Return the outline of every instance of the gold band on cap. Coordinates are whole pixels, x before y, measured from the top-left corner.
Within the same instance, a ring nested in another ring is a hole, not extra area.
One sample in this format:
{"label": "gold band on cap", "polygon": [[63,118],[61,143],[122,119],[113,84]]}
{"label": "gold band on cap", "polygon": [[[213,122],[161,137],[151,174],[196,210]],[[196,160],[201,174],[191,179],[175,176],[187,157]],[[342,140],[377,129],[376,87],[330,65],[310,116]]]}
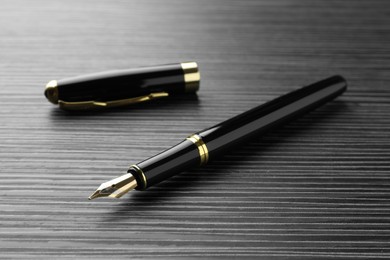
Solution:
{"label": "gold band on cap", "polygon": [[194,134],[190,136],[186,139],[194,143],[197,147],[199,152],[200,158],[200,165],[203,165],[207,163],[209,158],[208,148],[207,147],[200,136],[196,134]]}
{"label": "gold band on cap", "polygon": [[140,188],[145,189],[147,186],[147,180],[145,175],[142,169],[136,165],[134,164],[135,165],[131,165],[130,168],[132,168],[136,170],[137,172],[141,177],[143,181],[143,187]]}
{"label": "gold band on cap", "polygon": [[181,63],[181,67],[182,67],[184,73],[185,87],[185,91],[188,92],[194,92],[198,91],[200,83],[200,74],[198,68],[198,66],[196,62],[184,62],[186,63]]}

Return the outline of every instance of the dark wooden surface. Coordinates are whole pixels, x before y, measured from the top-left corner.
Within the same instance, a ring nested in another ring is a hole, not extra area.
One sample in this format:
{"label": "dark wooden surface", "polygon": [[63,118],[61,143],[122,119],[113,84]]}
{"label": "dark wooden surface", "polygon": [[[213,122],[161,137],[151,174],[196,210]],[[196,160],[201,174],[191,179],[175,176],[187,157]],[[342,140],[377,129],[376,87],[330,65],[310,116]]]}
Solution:
{"label": "dark wooden surface", "polygon": [[[0,258],[91,258],[106,259],[135,257],[140,258],[265,258],[305,259],[314,258],[390,258],[390,252],[390,85],[390,1],[205,1],[176,0],[168,1],[36,1],[2,0],[0,10]],[[135,163],[171,146],[190,134],[292,90],[334,74],[341,74],[347,78],[350,87],[342,97],[288,125],[256,140],[201,169],[191,170],[145,192],[133,192],[120,200],[87,200],[88,195],[102,182],[124,173],[130,163]],[[91,72],[185,61],[196,60],[201,67],[202,83],[197,99],[190,97],[89,114],[67,114],[48,103],[43,96],[43,88],[47,81]]]}

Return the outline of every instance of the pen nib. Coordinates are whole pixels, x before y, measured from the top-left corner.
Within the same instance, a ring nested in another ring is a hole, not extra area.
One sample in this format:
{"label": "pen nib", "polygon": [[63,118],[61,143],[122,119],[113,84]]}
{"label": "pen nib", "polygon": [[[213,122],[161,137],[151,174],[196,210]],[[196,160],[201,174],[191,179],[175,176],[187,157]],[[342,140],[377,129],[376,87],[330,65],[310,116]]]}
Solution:
{"label": "pen nib", "polygon": [[100,195],[99,190],[96,190],[92,195],[87,198],[90,200],[91,200],[95,198],[99,197],[99,193]]}
{"label": "pen nib", "polygon": [[124,175],[123,175],[107,182],[102,183],[99,187],[88,199],[91,200],[100,197],[106,197],[119,198],[121,197],[129,191],[134,189],[137,187],[137,183],[133,175],[129,173]]}

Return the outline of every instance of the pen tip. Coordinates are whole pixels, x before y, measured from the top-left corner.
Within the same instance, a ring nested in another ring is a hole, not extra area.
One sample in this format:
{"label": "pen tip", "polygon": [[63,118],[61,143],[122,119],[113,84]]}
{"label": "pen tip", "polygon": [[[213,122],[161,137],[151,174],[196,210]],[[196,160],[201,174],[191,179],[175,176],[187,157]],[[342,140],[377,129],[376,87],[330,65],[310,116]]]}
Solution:
{"label": "pen tip", "polygon": [[91,200],[95,198],[99,197],[100,192],[99,191],[99,190],[95,191],[94,193],[87,198],[90,200]]}
{"label": "pen tip", "polygon": [[112,180],[101,184],[97,190],[87,199],[91,200],[100,197],[104,197],[119,198],[121,197],[129,191],[134,189],[138,186],[136,180],[132,174],[128,173],[124,175],[123,175]]}

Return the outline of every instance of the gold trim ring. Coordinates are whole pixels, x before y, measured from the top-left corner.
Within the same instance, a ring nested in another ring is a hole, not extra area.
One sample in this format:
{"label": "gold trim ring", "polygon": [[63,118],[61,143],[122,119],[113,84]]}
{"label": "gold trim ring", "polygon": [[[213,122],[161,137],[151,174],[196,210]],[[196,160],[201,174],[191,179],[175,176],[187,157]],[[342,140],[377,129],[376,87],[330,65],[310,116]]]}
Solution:
{"label": "gold trim ring", "polygon": [[184,62],[186,63],[181,63],[181,66],[183,70],[184,75],[185,87],[185,92],[195,92],[199,90],[200,82],[200,74],[197,63],[195,62]]}
{"label": "gold trim ring", "polygon": [[145,189],[147,186],[147,180],[145,175],[142,169],[138,166],[134,164],[135,165],[131,165],[130,168],[134,168],[141,177],[143,181],[143,185],[144,184],[142,188],[143,189]]}
{"label": "gold trim ring", "polygon": [[186,138],[188,140],[194,143],[197,147],[199,152],[200,158],[200,165],[203,165],[207,163],[209,159],[209,154],[208,149],[206,145],[200,136],[196,134],[194,134]]}

